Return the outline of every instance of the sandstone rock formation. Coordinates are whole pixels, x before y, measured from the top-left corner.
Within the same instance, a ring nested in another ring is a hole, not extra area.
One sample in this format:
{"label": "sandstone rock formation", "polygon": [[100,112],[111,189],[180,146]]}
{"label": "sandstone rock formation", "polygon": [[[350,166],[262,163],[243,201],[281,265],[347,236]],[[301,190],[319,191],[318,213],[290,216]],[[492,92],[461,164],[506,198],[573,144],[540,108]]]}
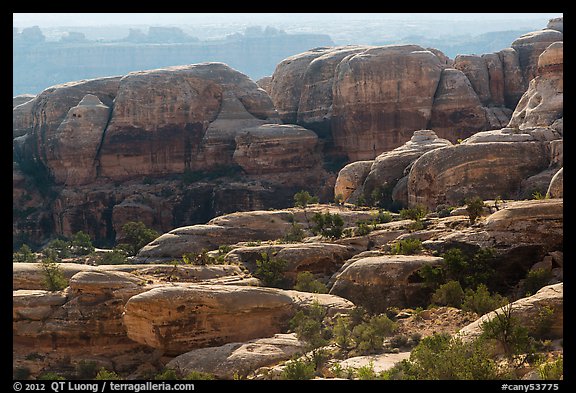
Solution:
{"label": "sandstone rock formation", "polygon": [[[538,336],[538,324],[541,319],[539,316],[542,308],[546,307],[552,310],[553,314],[550,319],[552,323],[546,333],[549,338],[563,338],[563,283],[545,286],[535,294],[531,296],[517,300],[511,304],[511,315],[518,320],[522,322],[522,326],[526,327],[532,335]],[[467,342],[471,341],[478,337],[482,332],[482,324],[496,317],[496,313],[503,314],[504,310],[501,308],[484,315],[476,321],[460,330],[456,336]],[[497,348],[502,351],[502,347]]]}
{"label": "sandstone rock formation", "polygon": [[247,267],[253,273],[256,268],[256,261],[262,258],[262,254],[266,252],[266,255],[286,261],[284,276],[294,283],[299,272],[308,271],[314,274],[330,275],[337,271],[345,260],[349,259],[355,250],[342,245],[327,243],[305,243],[303,244],[292,244],[270,245],[251,247],[240,247],[233,250],[226,255],[225,260],[230,263],[237,263]]}
{"label": "sandstone rock formation", "polygon": [[[427,128],[435,130],[439,136],[453,142],[466,138],[479,131],[504,127],[510,119],[511,114],[534,75],[539,55],[550,43],[562,40],[562,33],[556,30],[547,29],[520,37],[512,46],[495,53],[480,55],[459,55],[453,61],[437,50],[410,45],[392,45],[380,47],[354,46],[319,48],[293,56],[280,63],[273,74],[270,86],[271,97],[284,122],[295,123],[314,130],[326,143],[325,152],[329,155],[343,155],[352,161],[371,159],[383,151],[390,150],[407,141],[414,130]],[[420,71],[411,71],[411,64],[417,64]],[[371,91],[369,86],[379,86],[378,90]],[[403,65],[394,71],[394,64]],[[388,69],[385,74],[379,69]]]}
{"label": "sandstone rock formation", "polygon": [[239,164],[246,173],[257,175],[284,172],[290,173],[301,170],[309,170],[320,163],[321,157],[317,149],[318,137],[314,132],[295,125],[263,125],[258,127],[246,128],[235,138],[236,146],[233,156],[234,161]]}
{"label": "sandstone rock formation", "polygon": [[433,210],[440,204],[449,205],[457,204],[465,198],[476,195],[484,199],[492,199],[498,196],[505,199],[514,199],[522,181],[531,175],[539,172],[548,166],[549,162],[548,152],[545,145],[537,142],[485,142],[487,143],[462,144],[430,151],[421,156],[411,168],[408,180],[408,200],[410,205],[421,204]]}
{"label": "sandstone rock formation", "polygon": [[185,287],[174,287],[156,288],[133,297],[127,303],[123,319],[128,336],[133,340],[171,354],[181,354],[196,348],[212,346],[270,336],[283,330],[288,317],[293,311],[291,298],[280,291],[268,288],[252,288],[248,287],[189,284]]}
{"label": "sandstone rock formation", "polygon": [[361,305],[374,312],[385,312],[388,306],[407,307],[422,306],[429,295],[429,290],[423,286],[421,280],[416,272],[425,265],[436,265],[441,263],[443,259],[439,257],[435,257],[419,255],[415,256],[403,255],[385,255],[361,258],[343,266],[342,270],[335,276],[335,281],[329,293],[337,295],[350,300],[357,305]]}
{"label": "sandstone rock formation", "polygon": [[360,160],[371,159],[381,152],[397,147],[410,138],[413,130],[425,129],[430,118],[433,100],[443,66],[437,56],[421,47],[413,45],[370,48],[360,53],[346,57],[339,64],[335,72],[332,124],[332,131],[335,147],[345,152],[351,160]]}
{"label": "sandstone rock formation", "polygon": [[136,257],[137,261],[145,263],[165,262],[181,258],[183,254],[192,253],[199,253],[204,249],[213,250],[222,245],[230,245],[242,242],[274,240],[283,238],[292,227],[292,223],[296,223],[306,230],[309,225],[308,221],[316,213],[323,213],[338,214],[342,217],[345,227],[355,226],[357,221],[372,219],[376,211],[352,211],[348,209],[319,204],[306,209],[296,208],[268,211],[259,211],[241,212],[223,215],[210,220],[207,224],[200,224],[177,228],[162,235],[141,249]]}
{"label": "sandstone rock formation", "polygon": [[272,366],[281,361],[287,360],[294,356],[302,353],[305,349],[305,343],[297,339],[296,334],[276,334],[272,337],[255,339],[244,342],[231,343],[216,347],[196,349],[178,356],[171,360],[165,367],[176,370],[180,375],[187,375],[193,371],[205,372],[213,375],[220,379],[232,379],[236,376],[245,377],[251,372],[261,367]]}
{"label": "sandstone rock formation", "polygon": [[[535,190],[545,195],[552,177],[562,165],[563,97],[563,42],[554,42],[546,49],[540,52],[538,63],[538,75],[530,81],[530,86],[520,100],[507,127],[493,131],[480,132],[469,138],[459,145],[427,153],[415,162],[411,169],[408,181],[409,204],[420,203],[432,208],[440,204],[453,204],[467,196],[477,195],[487,200],[498,196],[505,198],[521,198],[530,197]],[[457,183],[445,182],[447,178],[458,179]],[[441,163],[446,159],[450,161],[449,168]],[[502,182],[502,176],[508,180]]]}
{"label": "sandstone rock formation", "polygon": [[[16,239],[38,245],[54,234],[69,236],[81,229],[100,241],[112,241],[121,225],[137,216],[157,230],[166,231],[181,225],[205,222],[217,215],[240,210],[287,206],[296,191],[316,185],[316,195],[323,195],[326,181],[331,182],[329,175],[321,166],[322,157],[315,145],[317,137],[312,131],[296,126],[278,124],[279,118],[267,93],[244,75],[221,63],[198,64],[132,73],[125,76],[74,82],[49,88],[33,99],[14,108],[14,136],[23,135],[14,140],[15,174],[14,193],[23,217],[17,222]],[[216,178],[229,177],[246,180],[247,175],[251,181],[217,182]],[[302,176],[294,177],[291,172],[305,170]],[[33,195],[37,189],[42,197]]]}

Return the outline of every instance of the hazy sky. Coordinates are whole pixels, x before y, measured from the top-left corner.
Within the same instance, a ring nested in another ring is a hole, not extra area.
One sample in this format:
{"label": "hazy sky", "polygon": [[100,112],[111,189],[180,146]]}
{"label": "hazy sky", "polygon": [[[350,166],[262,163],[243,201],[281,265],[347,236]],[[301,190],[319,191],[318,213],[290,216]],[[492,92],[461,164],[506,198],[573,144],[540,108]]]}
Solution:
{"label": "hazy sky", "polygon": [[258,23],[288,22],[293,23],[297,21],[305,22],[319,18],[341,22],[348,19],[373,19],[420,20],[424,19],[433,20],[498,20],[513,19],[550,18],[562,16],[562,12],[556,13],[297,13],[160,13],[13,13],[13,27],[27,27],[37,25],[41,27],[68,26],[129,25],[180,25],[211,21],[229,23],[233,22]]}

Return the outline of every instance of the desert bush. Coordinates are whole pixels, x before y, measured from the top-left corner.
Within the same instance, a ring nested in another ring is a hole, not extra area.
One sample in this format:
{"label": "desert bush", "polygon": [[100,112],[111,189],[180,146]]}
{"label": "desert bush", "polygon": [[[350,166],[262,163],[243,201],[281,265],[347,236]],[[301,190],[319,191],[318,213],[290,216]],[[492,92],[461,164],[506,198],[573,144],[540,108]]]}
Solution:
{"label": "desert bush", "polygon": [[97,365],[96,361],[81,360],[76,366],[76,374],[79,379],[91,379],[95,378],[98,372]]}
{"label": "desert bush", "polygon": [[421,205],[417,205],[411,208],[401,209],[399,213],[401,219],[409,219],[417,221],[420,220],[425,217],[428,212],[427,208],[425,206]]}
{"label": "desert bush", "polygon": [[559,380],[563,379],[563,357],[562,357],[550,362],[544,362],[538,366],[538,371],[539,375],[542,380]]}
{"label": "desert bush", "polygon": [[482,215],[485,205],[482,198],[478,197],[472,197],[474,198],[469,198],[465,200],[466,206],[467,204],[466,210],[468,214],[469,220],[471,224],[474,224],[478,218]]}
{"label": "desert bush", "polygon": [[311,349],[315,349],[327,344],[331,333],[329,329],[325,327],[323,322],[326,315],[326,311],[318,302],[314,302],[311,306],[298,311],[289,322],[290,327],[296,334],[298,338],[306,342]]}
{"label": "desert bush", "polygon": [[175,370],[166,368],[160,372],[155,375],[153,379],[156,380],[177,380],[179,379],[177,374]]}
{"label": "desert bush", "polygon": [[455,307],[460,308],[464,299],[464,292],[459,282],[453,280],[441,285],[433,294],[432,297],[432,302],[438,305]]}
{"label": "desert bush", "polygon": [[313,273],[307,271],[302,272],[298,273],[295,284],[293,289],[304,292],[319,293],[328,293],[328,289],[325,284],[315,279]]}
{"label": "desert bush", "polygon": [[300,225],[293,221],[292,221],[290,229],[286,232],[282,240],[285,242],[289,243],[296,242],[301,242],[306,236],[306,235],[304,231]]}
{"label": "desert bush", "polygon": [[344,222],[341,216],[337,213],[333,214],[327,212],[325,213],[316,213],[312,218],[312,222],[315,224],[311,227],[311,231],[316,235],[321,235],[322,237],[336,239],[341,238],[343,230]]}
{"label": "desert bush", "polygon": [[410,255],[418,253],[422,250],[422,243],[419,239],[415,238],[407,238],[396,241],[392,242],[390,246],[390,252],[393,254]]}
{"label": "desert bush", "polygon": [[533,352],[533,339],[529,336],[527,328],[521,325],[520,321],[513,314],[513,309],[511,303],[495,311],[494,317],[489,320],[483,322],[481,326],[482,332],[481,337],[488,339],[493,339],[499,342],[502,346],[505,352],[508,356],[524,353],[529,353]]}
{"label": "desert bush", "polygon": [[53,372],[46,372],[38,377],[37,379],[40,380],[64,380],[67,379],[63,376],[57,373]]}
{"label": "desert bush", "polygon": [[137,254],[140,249],[161,235],[158,232],[149,228],[142,222],[129,221],[124,224],[121,229],[122,237],[122,243],[118,245],[118,248],[125,250],[129,256],[133,256]]}
{"label": "desert bush", "polygon": [[271,257],[266,253],[261,253],[261,258],[256,260],[256,268],[253,274],[256,277],[261,280],[264,285],[269,287],[284,288],[286,287],[288,283],[284,273],[286,271],[287,261],[276,257]]}
{"label": "desert bush", "polygon": [[287,380],[308,380],[314,378],[315,372],[316,371],[315,366],[313,362],[309,360],[296,359],[290,361],[286,363],[282,375],[282,379]]}
{"label": "desert bush", "polygon": [[212,374],[204,372],[198,371],[192,371],[186,375],[181,379],[186,380],[215,380],[215,376]]}
{"label": "desert bush", "polygon": [[91,253],[95,250],[89,235],[82,231],[78,231],[80,232],[75,233],[72,238],[70,242],[69,248],[70,248],[73,255],[87,255]]}
{"label": "desert bush", "polygon": [[27,244],[23,244],[17,252],[13,252],[13,262],[30,263],[36,262],[36,258],[30,247]]}
{"label": "desert bush", "polygon": [[127,252],[121,249],[115,248],[112,251],[106,252],[98,258],[97,257],[96,264],[99,265],[110,265],[125,264],[127,260]]}
{"label": "desert bush", "polygon": [[102,367],[103,368],[100,368],[95,378],[93,379],[98,380],[118,380],[122,379],[120,377],[116,372],[110,371]]}
{"label": "desert bush", "polygon": [[529,296],[535,294],[538,290],[547,285],[553,276],[551,271],[543,268],[528,271],[526,276],[521,285],[524,296]]}
{"label": "desert bush", "polygon": [[368,223],[364,221],[358,221],[354,232],[356,236],[364,236],[368,235],[371,231],[372,230]]}
{"label": "desert bush", "polygon": [[409,359],[399,363],[385,374],[385,379],[450,380],[484,380],[505,379],[510,377],[508,370],[498,366],[495,360],[490,357],[488,347],[484,340],[477,340],[471,343],[464,343],[461,339],[453,338],[448,333],[436,333],[431,336],[423,338],[412,351]]}
{"label": "desert bush", "polygon": [[355,348],[361,353],[370,353],[382,349],[384,338],[392,335],[397,329],[397,323],[393,321],[384,314],[372,316],[368,322],[364,322],[355,326],[352,330],[352,336],[356,345]]}
{"label": "desert bush", "polygon": [[493,294],[490,293],[486,285],[480,283],[475,290],[468,288],[464,294],[464,299],[462,303],[462,309],[466,311],[471,311],[477,313],[478,315],[482,315],[508,304],[508,299],[497,293]]}
{"label": "desert bush", "polygon": [[53,260],[48,258],[44,258],[40,263],[40,268],[43,274],[44,282],[47,287],[49,291],[58,291],[63,289],[68,286],[68,280],[64,276],[59,264]]}

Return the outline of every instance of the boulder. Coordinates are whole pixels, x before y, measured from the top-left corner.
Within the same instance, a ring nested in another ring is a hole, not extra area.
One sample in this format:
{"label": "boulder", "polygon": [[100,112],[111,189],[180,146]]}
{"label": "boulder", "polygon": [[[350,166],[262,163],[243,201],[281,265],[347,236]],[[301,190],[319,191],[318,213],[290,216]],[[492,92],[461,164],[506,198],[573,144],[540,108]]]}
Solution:
{"label": "boulder", "polygon": [[232,263],[237,263],[245,266],[253,273],[256,268],[256,261],[262,258],[262,254],[265,253],[270,257],[277,258],[286,261],[284,276],[294,283],[299,272],[308,271],[315,274],[331,275],[339,269],[345,260],[351,257],[354,252],[353,249],[338,244],[314,242],[316,243],[307,243],[268,245],[252,247],[243,247],[237,248],[229,252],[225,257],[227,262]]}
{"label": "boulder", "polygon": [[309,63],[303,76],[302,86],[298,103],[297,119],[296,120],[298,124],[313,130],[322,138],[331,138],[331,128],[333,89],[335,74],[335,70],[339,63],[346,57],[362,52],[369,47],[364,46],[351,46],[337,47],[315,58]]}
{"label": "boulder", "polygon": [[408,307],[425,306],[429,300],[429,289],[424,286],[417,272],[421,268],[426,265],[437,265],[443,262],[443,258],[421,255],[382,255],[362,258],[345,265],[337,275],[329,293],[348,299],[357,305],[365,307],[373,312],[385,312],[388,307]]}
{"label": "boulder", "polygon": [[277,111],[280,118],[283,123],[296,123],[297,119],[298,111],[304,80],[304,76],[308,66],[313,60],[333,50],[333,48],[325,47],[320,47],[286,58],[277,65],[272,77],[270,84],[270,97]]}
{"label": "boulder", "polygon": [[110,117],[110,108],[102,103],[98,97],[87,93],[77,105],[71,108],[65,118],[56,130],[57,137],[48,141],[49,148],[53,155],[54,160],[50,163],[55,182],[67,185],[77,185],[90,183],[96,179],[97,154],[102,140],[102,136]]}
{"label": "boulder", "polygon": [[410,205],[421,204],[433,210],[440,204],[455,205],[465,198],[472,196],[478,196],[484,199],[490,199],[499,196],[504,199],[514,198],[518,192],[522,180],[545,169],[549,163],[549,155],[546,145],[536,142],[489,142],[485,143],[465,143],[428,151],[415,161],[409,173],[408,186],[408,200]]}
{"label": "boulder", "polygon": [[473,55],[457,55],[454,60],[454,68],[463,72],[466,76],[477,95],[482,105],[486,105],[492,102],[492,99],[490,85],[490,77],[485,57]]}
{"label": "boulder", "polygon": [[[240,129],[276,121],[276,113],[268,95],[246,76],[222,63],[202,63],[193,65],[130,73],[121,79],[113,111],[100,152],[100,175],[119,180],[139,176],[181,173],[185,170],[202,170],[213,167],[215,163],[224,166],[232,164],[236,132]],[[138,144],[133,144],[133,140],[139,140]]]}
{"label": "boulder", "polygon": [[247,173],[251,175],[257,175],[273,173],[294,172],[309,170],[320,163],[321,157],[317,150],[318,137],[314,132],[299,126],[293,125],[266,124],[261,126],[243,129],[235,138],[236,146],[233,156],[235,162]]}
{"label": "boulder", "polygon": [[365,196],[370,196],[374,191],[378,189],[382,192],[388,191],[387,199],[391,201],[391,192],[401,178],[405,177],[407,168],[418,158],[428,151],[443,147],[452,146],[452,143],[446,139],[438,138],[435,132],[431,130],[419,130],[414,132],[410,140],[398,148],[383,153],[376,157],[364,182],[362,189]]}
{"label": "boulder", "polygon": [[496,52],[501,61],[504,75],[504,102],[506,107],[511,109],[515,108],[518,102],[526,89],[526,85],[520,65],[519,55],[517,51],[511,48],[507,48]]}
{"label": "boulder", "polygon": [[555,173],[551,180],[548,188],[546,193],[546,197],[551,198],[563,198],[563,166]]}
{"label": "boulder", "polygon": [[[518,320],[521,325],[527,328],[530,334],[540,336],[540,328],[541,319],[540,314],[543,308],[548,308],[552,310],[551,325],[544,334],[549,339],[563,338],[563,283],[558,283],[541,288],[536,294],[513,302],[508,306],[498,309],[484,315],[474,322],[458,331],[455,336],[460,338],[465,342],[471,342],[482,334],[482,325],[496,317],[496,314],[505,315],[505,308],[510,307],[510,315]],[[496,353],[503,351],[503,347],[500,346],[496,347]]]}
{"label": "boulder", "polygon": [[[78,149],[61,149],[57,147],[66,142],[62,140],[64,136],[68,138],[75,132],[69,128],[59,128],[70,112],[71,108],[76,107],[86,95],[96,96],[103,106],[111,107],[118,90],[120,77],[108,77],[90,80],[86,80],[56,85],[46,89],[24,105],[29,106],[32,112],[32,118],[37,120],[28,125],[30,137],[26,139],[23,145],[18,148],[18,153],[23,160],[37,162],[45,166],[57,182],[62,182],[63,178],[58,171],[53,171],[53,166],[59,167],[66,166],[73,167],[79,154],[85,154],[89,157],[95,157],[96,151],[85,151],[79,153]],[[98,104],[93,107],[94,100],[89,99],[86,106],[75,109],[70,114],[71,118],[74,112],[94,109],[93,121],[89,121],[90,125],[89,135],[83,135],[89,138],[89,142],[86,148],[95,148],[93,140],[102,140],[106,123],[101,123],[103,108]],[[85,132],[79,129],[78,133]]]}
{"label": "boulder", "polygon": [[345,57],[338,65],[335,71],[333,95],[332,131],[335,148],[343,150],[352,161],[373,159],[382,151],[394,149],[409,140],[414,130],[425,129],[430,119],[434,97],[444,65],[438,57],[431,52],[417,45],[390,45],[381,47],[370,48],[362,52]]}
{"label": "boulder", "polygon": [[459,69],[448,68],[443,70],[441,76],[434,100],[429,127],[435,131],[440,137],[450,139],[454,144],[459,139],[464,139],[472,135],[474,132],[486,129],[487,123],[487,117],[480,100],[470,81],[469,76]]}
{"label": "boulder", "polygon": [[334,188],[334,196],[341,196],[343,202],[353,202],[357,199],[358,195],[362,193],[362,186],[371,169],[374,160],[369,160],[365,161],[356,161],[346,165],[339,171]]}
{"label": "boulder", "polygon": [[527,33],[520,36],[519,38],[512,42],[511,47],[518,52],[520,66],[522,70],[525,87],[527,87],[529,82],[537,75],[538,59],[541,53],[551,44],[558,41],[563,41],[563,33],[557,30],[549,29],[543,29],[536,31]]}
{"label": "boulder", "polygon": [[21,95],[14,96],[13,99],[13,108],[24,103],[28,102],[34,98],[36,96],[32,94],[19,94]]}
{"label": "boulder", "polygon": [[269,288],[260,288],[233,286],[189,284],[185,287],[163,287],[155,288],[130,298],[126,305],[123,319],[129,339],[159,349],[168,354],[178,355],[197,348],[217,346],[233,342],[240,342],[256,338],[270,337],[286,328],[286,323],[293,311],[293,300],[280,290]]}
{"label": "boulder", "polygon": [[236,376],[245,377],[255,370],[261,367],[270,366],[289,359],[304,352],[306,348],[306,344],[296,338],[294,333],[288,334],[276,334],[271,337],[260,338],[242,342],[229,343],[218,347],[201,348],[190,351],[176,357],[169,362],[166,367],[174,370],[181,375],[186,375],[194,371],[209,373],[220,379],[232,379]]}
{"label": "boulder", "polygon": [[541,127],[547,127],[551,125],[558,119],[563,117],[563,42],[555,42],[548,46],[539,56],[538,67],[534,72],[538,72],[530,82],[528,89],[524,94],[518,104],[513,114],[508,126],[525,130],[529,130]]}

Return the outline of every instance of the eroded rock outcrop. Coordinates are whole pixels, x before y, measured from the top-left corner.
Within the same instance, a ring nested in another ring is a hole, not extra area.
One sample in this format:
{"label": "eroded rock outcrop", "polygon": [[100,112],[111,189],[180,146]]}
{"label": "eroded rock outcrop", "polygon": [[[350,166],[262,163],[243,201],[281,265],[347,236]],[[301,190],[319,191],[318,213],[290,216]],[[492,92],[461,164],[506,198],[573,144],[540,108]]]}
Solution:
{"label": "eroded rock outcrop", "polygon": [[[20,212],[15,237],[37,246],[56,233],[67,237],[82,229],[94,239],[112,241],[120,226],[138,216],[148,226],[164,232],[179,226],[207,221],[217,215],[240,210],[280,208],[292,203],[293,193],[317,184],[316,195],[331,193],[331,175],[323,169],[316,133],[298,126],[278,124],[279,118],[268,94],[246,76],[222,63],[197,64],[131,73],[123,77],[103,78],[54,86],[14,109],[14,135],[22,135],[14,140],[15,174],[14,194]],[[302,176],[292,176],[294,171],[306,171]],[[37,198],[32,194],[37,188],[42,196]],[[216,178],[229,178],[227,182],[217,182]]]}
{"label": "eroded rock outcrop", "polygon": [[[547,338],[563,338],[563,283],[559,283],[552,285],[546,286],[539,290],[536,294],[513,302],[508,306],[496,310],[484,315],[476,321],[460,330],[455,336],[461,338],[464,342],[469,342],[479,337],[482,333],[482,324],[495,318],[497,313],[501,315],[505,315],[509,314],[518,321],[521,321],[522,326],[526,327],[531,334],[537,337],[541,336],[541,328],[537,325],[543,323],[541,315],[543,309],[546,308],[552,311],[550,318],[551,325],[547,328],[545,333]],[[504,348],[500,345],[495,347],[495,351],[502,353]],[[511,308],[506,312],[507,307]]]}
{"label": "eroded rock outcrop", "polygon": [[269,124],[256,127],[244,128],[235,139],[236,147],[233,156],[235,162],[239,164],[246,173],[257,175],[275,173],[290,173],[302,170],[310,170],[321,163],[321,155],[317,148],[318,137],[313,131],[294,125],[274,125]]}
{"label": "eroded rock outcrop", "polygon": [[422,306],[424,302],[428,300],[429,289],[424,286],[419,277],[417,271],[425,265],[437,265],[443,262],[443,258],[420,255],[415,256],[403,255],[384,255],[361,258],[345,265],[335,277],[335,281],[329,293],[351,300],[354,304],[363,306],[375,312],[385,312],[386,308],[393,305],[399,307],[411,307]]}
{"label": "eroded rock outcrop", "polygon": [[235,375],[244,377],[260,367],[272,366],[281,361],[287,360],[305,351],[306,345],[303,341],[297,340],[295,333],[289,334],[276,334],[272,337],[255,339],[244,342],[226,344],[218,347],[200,348],[180,355],[171,360],[165,367],[175,370],[182,375],[187,375],[193,371],[209,373],[220,379],[233,379]]}

